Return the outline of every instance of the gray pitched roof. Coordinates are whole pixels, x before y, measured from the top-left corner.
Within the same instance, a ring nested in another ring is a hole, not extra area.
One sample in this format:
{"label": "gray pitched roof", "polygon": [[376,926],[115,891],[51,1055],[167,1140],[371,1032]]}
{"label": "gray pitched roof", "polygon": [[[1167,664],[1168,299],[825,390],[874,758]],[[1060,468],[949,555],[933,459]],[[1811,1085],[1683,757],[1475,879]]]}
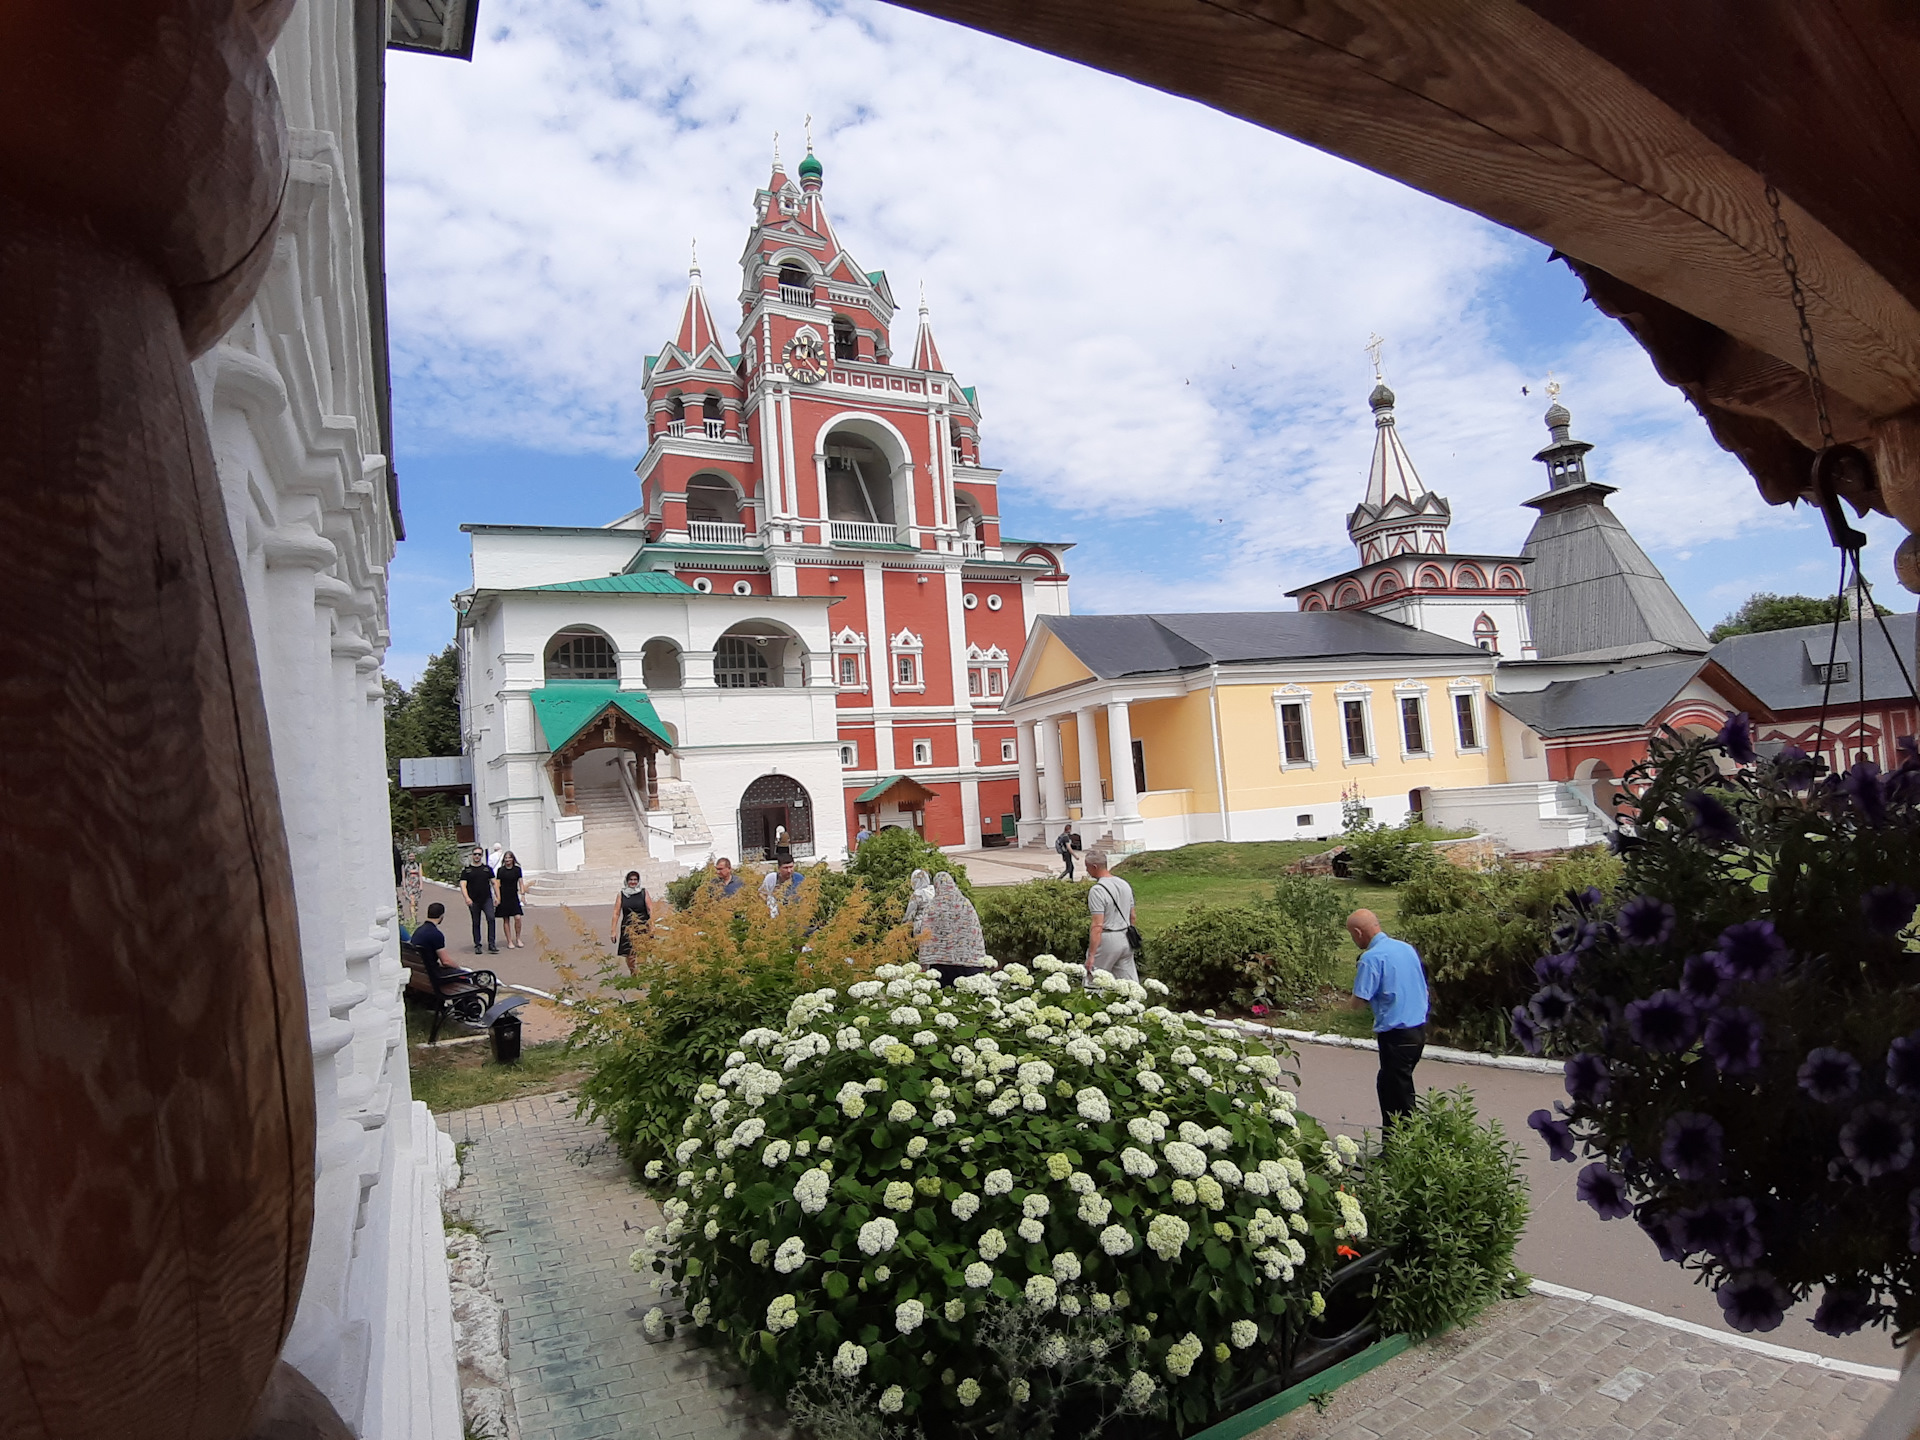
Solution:
{"label": "gray pitched roof", "polygon": [[1217,663],[1376,657],[1427,657],[1481,662],[1474,668],[1485,669],[1493,657],[1476,647],[1434,635],[1374,615],[1351,611],[1301,612],[1261,611],[1219,613],[1048,617],[1044,622],[1100,679],[1198,668]]}
{"label": "gray pitched roof", "polygon": [[1536,561],[1529,574],[1528,607],[1533,640],[1541,659],[1618,658],[1666,649],[1704,655],[1711,643],[1649,558],[1603,501],[1609,487],[1584,484],[1528,501],[1542,510],[1522,549]]}
{"label": "gray pitched roof", "polygon": [[[1827,661],[1833,628],[1828,624],[1727,637],[1712,648],[1710,657],[1774,711],[1816,709],[1821,705],[1822,683],[1814,667]],[[1847,680],[1834,683],[1831,704],[1857,703],[1863,668],[1868,701],[1886,701],[1910,695],[1899,661],[1904,661],[1908,675],[1914,674],[1916,617],[1911,612],[1883,617],[1899,653],[1897,661],[1873,618],[1863,621],[1864,667],[1853,665],[1856,636],[1854,622],[1843,622],[1837,659],[1850,665]]]}
{"label": "gray pitched roof", "polygon": [[1693,659],[1548,684],[1542,690],[1494,694],[1495,704],[1543,736],[1550,737],[1596,731],[1645,727],[1705,665],[1703,659]]}

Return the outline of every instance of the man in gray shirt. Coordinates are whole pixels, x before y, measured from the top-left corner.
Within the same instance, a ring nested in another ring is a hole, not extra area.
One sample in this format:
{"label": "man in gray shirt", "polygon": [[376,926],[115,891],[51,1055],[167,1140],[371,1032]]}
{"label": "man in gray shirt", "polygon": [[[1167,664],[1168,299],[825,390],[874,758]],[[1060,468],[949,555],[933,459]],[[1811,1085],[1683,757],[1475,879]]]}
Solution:
{"label": "man in gray shirt", "polygon": [[1133,893],[1129,884],[1109,871],[1107,854],[1098,850],[1085,852],[1084,865],[1093,883],[1088,895],[1091,920],[1091,931],[1086,963],[1089,982],[1096,969],[1106,971],[1115,978],[1137,982],[1139,978],[1132,946],[1127,931],[1135,922]]}

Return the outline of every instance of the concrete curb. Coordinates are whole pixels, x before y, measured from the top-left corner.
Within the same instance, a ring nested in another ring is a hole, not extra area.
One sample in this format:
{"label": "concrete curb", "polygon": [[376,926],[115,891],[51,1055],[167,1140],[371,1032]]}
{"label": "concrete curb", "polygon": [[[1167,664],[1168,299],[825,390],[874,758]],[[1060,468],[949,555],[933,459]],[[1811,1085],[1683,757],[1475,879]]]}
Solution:
{"label": "concrete curb", "polygon": [[1755,1339],[1736,1333],[1728,1333],[1621,1301],[1535,1279],[1530,1286],[1532,1292],[1546,1296],[1590,1304],[1733,1347],[1790,1363],[1802,1363],[1858,1377],[1897,1383],[1900,1378],[1900,1370],[1842,1360]]}
{"label": "concrete curb", "polygon": [[[1563,1062],[1522,1056],[1498,1056],[1440,1046],[1426,1046],[1421,1057],[1425,1060],[1554,1075],[1563,1074]],[[1205,1022],[1218,1028],[1231,1029],[1250,1036],[1277,1036],[1292,1042],[1371,1051],[1377,1051],[1377,1043],[1369,1039],[1259,1025],[1249,1021],[1212,1019]]]}

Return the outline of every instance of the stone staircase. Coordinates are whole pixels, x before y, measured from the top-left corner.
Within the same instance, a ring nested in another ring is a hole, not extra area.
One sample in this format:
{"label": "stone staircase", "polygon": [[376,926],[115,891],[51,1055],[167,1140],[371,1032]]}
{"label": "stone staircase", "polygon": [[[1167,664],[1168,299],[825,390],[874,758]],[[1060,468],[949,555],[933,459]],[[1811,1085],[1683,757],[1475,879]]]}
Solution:
{"label": "stone staircase", "polygon": [[[688,867],[677,863],[653,860],[626,796],[616,781],[605,784],[575,784],[576,811],[584,821],[585,866],[569,873],[535,875],[531,903],[538,905],[612,906],[628,870],[638,870],[655,904],[664,904],[666,883],[687,873]],[[693,817],[699,819],[697,802],[692,803]]]}

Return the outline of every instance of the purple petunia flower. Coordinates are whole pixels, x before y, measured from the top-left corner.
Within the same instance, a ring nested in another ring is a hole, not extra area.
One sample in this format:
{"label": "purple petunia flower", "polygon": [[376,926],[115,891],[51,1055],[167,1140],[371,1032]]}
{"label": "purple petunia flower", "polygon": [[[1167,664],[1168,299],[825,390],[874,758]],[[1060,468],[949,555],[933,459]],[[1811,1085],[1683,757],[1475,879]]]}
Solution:
{"label": "purple petunia flower", "polygon": [[1912,1126],[1908,1121],[1882,1104],[1872,1103],[1858,1107],[1840,1131],[1839,1140],[1842,1152],[1861,1178],[1870,1180],[1878,1176],[1903,1171],[1913,1159],[1915,1145]]}
{"label": "purple petunia flower", "polygon": [[1723,983],[1715,955],[1710,952],[1689,957],[1683,967],[1680,991],[1699,1008],[1716,999]]}
{"label": "purple petunia flower", "polygon": [[1574,1000],[1572,994],[1557,986],[1549,985],[1537,992],[1529,1001],[1528,1008],[1541,1029],[1548,1030],[1559,1028],[1571,1015],[1574,1008]]}
{"label": "purple petunia flower", "polygon": [[1901,884],[1888,884],[1871,888],[1862,896],[1861,907],[1867,927],[1878,934],[1896,935],[1913,921],[1916,904],[1920,904],[1920,898],[1913,889]]}
{"label": "purple petunia flower", "polygon": [[1859,1062],[1846,1052],[1836,1047],[1826,1046],[1811,1050],[1797,1073],[1799,1086],[1811,1099],[1824,1104],[1835,1104],[1850,1098],[1857,1092],[1862,1072]]}
{"label": "purple petunia flower", "polygon": [[1539,1134],[1548,1147],[1550,1160],[1571,1162],[1577,1158],[1570,1126],[1565,1120],[1555,1118],[1546,1108],[1534,1110],[1528,1117],[1528,1125]]}
{"label": "purple petunia flower", "polygon": [[1716,1292],[1716,1299],[1722,1308],[1724,1321],[1741,1332],[1772,1331],[1782,1322],[1790,1296],[1766,1271],[1751,1271],[1737,1274],[1722,1283]]}
{"label": "purple petunia flower", "polygon": [[1680,991],[1667,989],[1628,1004],[1625,1009],[1625,1021],[1634,1041],[1653,1053],[1673,1053],[1684,1050],[1694,1041],[1698,1032],[1698,1022],[1694,1007]]}
{"label": "purple petunia flower", "polygon": [[1710,1179],[1718,1172],[1721,1164],[1724,1132],[1719,1122],[1710,1116],[1695,1112],[1678,1112],[1666,1124],[1660,1159],[1682,1181],[1702,1181]]}
{"label": "purple petunia flower", "polygon": [[1676,918],[1674,907],[1649,894],[1634,898],[1622,907],[1616,919],[1618,933],[1625,942],[1637,946],[1652,947],[1665,944],[1672,934]]}
{"label": "purple petunia flower", "polygon": [[1744,838],[1733,815],[1721,801],[1703,791],[1694,791],[1683,797],[1683,803],[1693,814],[1691,831],[1695,837],[1704,841],[1738,845]]}
{"label": "purple petunia flower", "polygon": [[1576,1103],[1598,1103],[1606,1098],[1611,1088],[1610,1070],[1605,1058],[1591,1053],[1581,1053],[1568,1058],[1563,1067],[1565,1089]]}
{"label": "purple petunia flower", "polygon": [[1557,953],[1540,957],[1534,964],[1535,977],[1544,985],[1564,984],[1571,980],[1578,967],[1578,955],[1571,953]]}
{"label": "purple petunia flower", "polygon": [[1541,1049],[1538,1028],[1526,1006],[1515,1006],[1510,1015],[1511,1027],[1514,1038],[1529,1055],[1539,1055]]}
{"label": "purple petunia flower", "polygon": [[1730,1007],[1716,1012],[1707,1022],[1703,1039],[1705,1051],[1723,1074],[1748,1074],[1759,1067],[1763,1029],[1759,1018],[1750,1008]]}
{"label": "purple petunia flower", "polygon": [[1672,1263],[1684,1260],[1688,1253],[1680,1236],[1677,1218],[1669,1215],[1643,1211],[1636,1215],[1636,1221],[1645,1233],[1654,1243],[1662,1261]]}
{"label": "purple petunia flower", "polygon": [[1904,1037],[1896,1038],[1890,1045],[1886,1060],[1886,1076],[1888,1088],[1907,1099],[1920,1099],[1920,1031]]}
{"label": "purple petunia flower", "polygon": [[1756,1223],[1756,1210],[1752,1201],[1744,1197],[1734,1197],[1704,1206],[1699,1212],[1681,1212],[1682,1227],[1693,1250],[1705,1250],[1735,1269],[1754,1265],[1764,1252],[1764,1244]]}
{"label": "purple petunia flower", "polygon": [[1789,744],[1783,746],[1775,758],[1776,774],[1781,782],[1792,790],[1803,790],[1812,784],[1821,764],[1799,747]]}
{"label": "purple petunia flower", "polygon": [[1790,963],[1791,953],[1778,935],[1771,921],[1762,919],[1738,923],[1724,930],[1718,940],[1714,962],[1724,978],[1733,982],[1766,980],[1780,973]]}
{"label": "purple petunia flower", "polygon": [[1576,1190],[1579,1199],[1590,1205],[1603,1220],[1625,1218],[1632,1214],[1632,1206],[1628,1199],[1625,1180],[1601,1161],[1584,1166],[1577,1177]]}
{"label": "purple petunia flower", "polygon": [[1737,712],[1731,715],[1716,737],[1716,744],[1737,764],[1744,765],[1753,763],[1756,758],[1749,718],[1744,712]]}
{"label": "purple petunia flower", "polygon": [[1854,801],[1869,824],[1878,825],[1886,820],[1887,808],[1878,765],[1863,759],[1850,768],[1839,780],[1836,788]]}
{"label": "purple petunia flower", "polygon": [[1818,1331],[1829,1336],[1840,1337],[1854,1333],[1884,1313],[1884,1308],[1873,1301],[1869,1290],[1829,1284],[1810,1323]]}

